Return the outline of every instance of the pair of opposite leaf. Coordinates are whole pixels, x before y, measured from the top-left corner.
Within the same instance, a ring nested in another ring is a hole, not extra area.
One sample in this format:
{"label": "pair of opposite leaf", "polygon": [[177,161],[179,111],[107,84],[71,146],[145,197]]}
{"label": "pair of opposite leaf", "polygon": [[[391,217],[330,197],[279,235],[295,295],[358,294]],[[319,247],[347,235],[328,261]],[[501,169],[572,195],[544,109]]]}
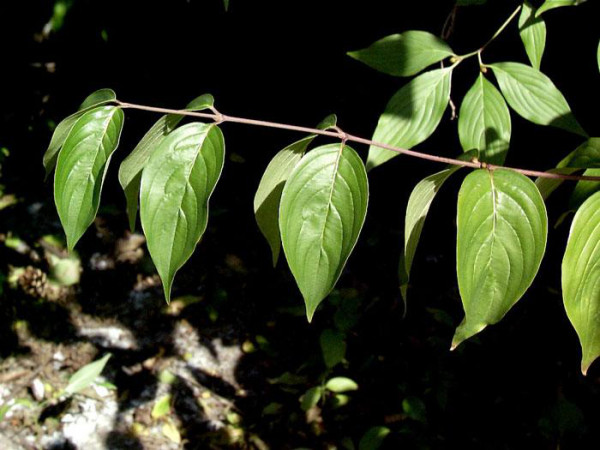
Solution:
{"label": "pair of opposite leaf", "polygon": [[[224,163],[224,140],[220,129],[214,124],[191,123],[176,129],[183,116],[168,115],[160,118],[121,165],[119,179],[126,194],[127,209],[132,227],[135,223],[139,195],[141,222],[147,241],[150,254],[162,279],[166,300],[170,299],[171,285],[175,274],[189,258],[206,228],[208,216],[208,201],[219,177]],[[104,89],[89,96],[78,112],[70,116],[58,125],[44,159],[45,170],[49,174],[55,166],[54,194],[57,210],[66,235],[69,251],[73,248],[97,215],[103,182],[113,153],[118,145],[124,121],[123,111],[117,106],[107,105],[117,99],[113,91]],[[196,111],[212,107],[213,97],[205,94],[191,102],[185,109]]]}
{"label": "pair of opposite leaf", "polygon": [[[271,248],[275,266],[282,246],[291,271],[305,300],[307,316],[310,321],[318,305],[333,289],[357,240],[366,216],[368,197],[368,183],[364,164],[355,151],[343,143],[333,144],[318,147],[304,154],[316,136],[311,135],[294,143],[280,151],[270,162],[260,182],[254,201],[255,216],[259,227]],[[335,116],[329,116],[317,128],[324,129],[335,127]]]}

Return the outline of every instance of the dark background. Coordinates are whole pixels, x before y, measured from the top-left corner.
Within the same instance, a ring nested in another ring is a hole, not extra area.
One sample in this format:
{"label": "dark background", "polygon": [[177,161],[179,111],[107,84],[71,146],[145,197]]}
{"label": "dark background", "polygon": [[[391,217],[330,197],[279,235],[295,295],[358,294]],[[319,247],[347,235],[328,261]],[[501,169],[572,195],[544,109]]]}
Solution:
{"label": "dark background", "polygon": [[[48,126],[73,112],[88,93],[103,87],[113,88],[122,101],[177,108],[206,91],[216,97],[216,107],[226,114],[311,126],[335,112],[344,131],[369,138],[389,97],[406,81],[375,72],[344,55],[387,35],[410,29],[422,29],[438,34],[454,3],[450,1],[391,2],[289,1],[232,0],[228,13],[219,0],[107,1],[76,0],[69,11],[62,28],[45,39],[35,39],[51,16],[54,2],[24,1],[2,6],[2,63],[0,144],[12,152],[4,167],[4,183],[28,203],[42,202],[56,229],[50,183],[44,183],[41,159],[52,133]],[[388,448],[450,448],[571,448],[591,448],[598,444],[599,370],[593,366],[585,379],[579,372],[580,347],[565,315],[560,298],[560,263],[569,223],[550,230],[547,255],[533,287],[503,321],[450,353],[448,349],[453,331],[462,318],[454,266],[456,195],[461,176],[450,181],[435,201],[414,263],[408,313],[404,320],[396,273],[402,235],[404,209],[412,187],[423,177],[441,168],[435,164],[399,157],[370,173],[371,199],[366,225],[338,288],[353,288],[359,293],[361,317],[348,338],[348,366],[340,373],[358,380],[362,388],[349,414],[327,420],[325,437],[310,437],[261,422],[259,400],[245,404],[246,412],[273,448],[304,445],[316,448],[350,433],[354,436],[396,414],[404,414],[402,399],[417,398],[426,408],[425,419],[389,420]],[[227,254],[238,254],[251,270],[228,305],[232,320],[254,333],[270,318],[278,324],[273,332],[284,355],[250,371],[249,386],[262,390],[261,380],[283,370],[294,371],[319,352],[317,338],[336,310],[327,301],[310,326],[301,317],[287,318],[276,312],[281,305],[301,305],[301,298],[283,262],[273,271],[268,250],[254,223],[251,200],[265,165],[276,152],[299,136],[292,132],[224,124],[228,154],[237,156],[228,162],[211,203],[213,212],[208,233],[175,289],[183,294],[201,279],[211,285],[210,273]],[[558,9],[545,14],[549,34],[542,69],[564,93],[578,119],[590,135],[597,135],[598,75],[596,61],[599,9],[596,0],[578,7]],[[506,165],[537,169],[549,169],[580,143],[579,138],[558,130],[533,126],[513,114],[513,138]],[[514,1],[490,0],[489,5],[459,9],[450,44],[459,55],[481,46],[519,3]],[[116,180],[117,165],[157,117],[147,112],[126,111],[126,125],[105,184],[100,214],[108,215],[115,230],[125,230],[124,198]],[[514,24],[484,52],[484,61],[527,60]],[[461,152],[455,125],[447,114],[440,129],[419,150],[452,157]],[[457,105],[477,74],[476,62],[468,61],[455,70],[452,95]],[[551,225],[566,207],[568,186],[548,202]],[[0,221],[35,232],[37,223],[18,223],[24,217],[14,212],[1,212]],[[94,252],[95,237],[89,232],[81,242],[81,253]],[[286,427],[288,412],[277,419]],[[356,145],[361,155],[366,156],[366,148]]]}

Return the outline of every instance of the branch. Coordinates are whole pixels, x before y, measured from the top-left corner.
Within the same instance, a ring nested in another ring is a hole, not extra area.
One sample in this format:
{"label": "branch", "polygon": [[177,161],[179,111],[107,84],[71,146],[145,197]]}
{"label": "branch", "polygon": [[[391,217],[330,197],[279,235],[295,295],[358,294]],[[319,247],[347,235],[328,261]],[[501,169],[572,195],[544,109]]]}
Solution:
{"label": "branch", "polygon": [[148,106],[115,100],[118,107],[167,114],[173,114],[213,120],[217,123],[236,123],[254,126],[282,129],[304,133],[321,135],[381,148],[417,158],[441,163],[478,169],[486,169],[490,170],[503,169],[511,170],[527,176],[554,179],[582,181],[600,181],[600,176],[580,176],[531,170],[490,164],[475,160],[467,161],[428,154],[416,151],[393,146],[383,143],[374,141],[343,132],[340,128],[336,127],[334,131],[325,130],[288,124],[224,115],[213,109],[213,113],[207,113]]}

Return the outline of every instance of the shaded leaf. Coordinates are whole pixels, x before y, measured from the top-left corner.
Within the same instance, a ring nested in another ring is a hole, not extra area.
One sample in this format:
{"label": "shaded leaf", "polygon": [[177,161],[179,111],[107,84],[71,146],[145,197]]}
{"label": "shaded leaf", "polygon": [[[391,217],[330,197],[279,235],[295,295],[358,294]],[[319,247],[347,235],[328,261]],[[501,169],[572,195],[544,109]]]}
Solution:
{"label": "shaded leaf", "polygon": [[573,115],[567,101],[551,80],[539,70],[523,64],[514,62],[502,62],[488,65],[494,72],[503,94],[511,108],[524,118],[536,124],[554,126],[587,137],[587,135]]}
{"label": "shaded leaf", "polygon": [[[569,203],[569,208],[572,210],[576,210],[592,195],[596,192],[600,190],[600,182],[596,181],[578,181],[570,198]],[[600,169],[588,169],[581,175],[588,176],[593,176],[600,177]]]}
{"label": "shaded leaf", "polygon": [[596,193],[583,203],[574,217],[562,265],[562,285],[564,305],[568,316],[578,335],[583,352],[581,366],[584,375],[592,363],[600,354],[600,324],[597,319],[600,313],[600,193]]}
{"label": "shaded leaf", "polygon": [[[373,136],[374,141],[408,149],[424,141],[435,131],[449,103],[452,68],[444,68],[430,71],[420,75],[412,80],[400,89],[390,100],[384,112],[381,116]],[[398,153],[374,146],[370,146],[367,162],[367,171],[398,155]]]}
{"label": "shaded leaf", "polygon": [[532,67],[539,70],[545,47],[546,39],[546,25],[543,19],[535,16],[536,9],[527,1],[525,1],[519,18],[519,28],[520,36]]}
{"label": "shaded leaf", "polygon": [[547,233],[547,216],[543,200],[534,183],[525,176],[513,171],[503,170],[476,170],[466,177],[461,187],[458,198],[457,228],[457,270],[459,289],[466,317],[456,330],[452,345],[453,349],[463,341],[483,330],[487,325],[497,323],[520,298],[531,284],[538,270],[545,249]]}
{"label": "shaded leaf", "polygon": [[[404,300],[405,311],[406,311],[407,291],[413,261],[427,214],[428,214],[432,202],[446,180],[455,172],[461,168],[461,166],[451,165],[444,170],[426,177],[417,184],[411,193],[408,202],[405,216],[404,245],[401,260],[399,273],[401,294]],[[459,159],[467,161],[478,155],[478,151],[469,151],[459,156]]]}
{"label": "shaded leaf", "polygon": [[571,6],[576,6],[585,2],[587,0],[546,0],[538,9],[536,13],[538,17],[545,12],[552,9],[560,7]]}
{"label": "shaded leaf", "polygon": [[400,271],[400,285],[401,293],[406,305],[408,286],[412,264],[420,238],[426,217],[429,211],[431,204],[440,188],[449,177],[461,167],[455,166],[429,176],[420,181],[413,190],[409,198],[406,211],[404,235],[404,249],[402,257],[403,261]]}
{"label": "shaded leaf", "polygon": [[464,97],[460,110],[458,124],[459,137],[463,151],[475,150],[479,151],[480,160],[499,165],[503,163],[510,144],[511,130],[511,120],[509,110],[503,97],[493,84],[488,81],[481,72],[477,80]]}
{"label": "shaded leaf", "polygon": [[338,331],[330,329],[325,329],[320,336],[320,343],[323,359],[327,368],[333,368],[344,360],[346,352],[346,343],[344,338],[344,334]]}
{"label": "shaded leaf", "polygon": [[339,393],[358,390],[358,384],[350,378],[344,377],[335,377],[328,380],[325,385],[325,388],[332,392]]}
{"label": "shaded leaf", "polygon": [[589,138],[572,152],[560,163],[560,167],[589,168],[600,168],[600,138]]}
{"label": "shaded leaf", "polygon": [[306,155],[294,169],[285,186],[282,194],[279,219],[282,242],[287,261],[305,301],[308,319],[310,321],[319,303],[330,293],[341,273],[350,254],[356,243],[366,215],[368,199],[368,182],[363,162],[352,148],[338,144],[331,144],[314,149]]}
{"label": "shaded leaf", "polygon": [[384,441],[391,431],[390,429],[384,426],[376,426],[368,429],[362,437],[359,442],[358,450],[376,450],[380,448]]}
{"label": "shaded leaf", "polygon": [[[557,188],[561,186],[564,180],[559,178],[540,178],[542,177],[536,179],[535,183],[543,199],[546,200]],[[576,168],[560,167],[546,171],[549,173],[554,173],[566,175],[570,175],[580,170]]]}
{"label": "shaded leaf", "polygon": [[[127,213],[129,220],[130,229],[134,231],[138,207],[138,201],[141,177],[142,171],[151,155],[169,133],[173,131],[184,117],[183,115],[173,114],[161,116],[157,121],[147,132],[133,150],[123,161],[119,169],[119,181],[125,193],[127,205]],[[204,94],[191,101],[184,110],[191,111],[199,111],[214,107],[214,98],[209,94]]]}
{"label": "shaded leaf", "polygon": [[68,136],[59,154],[56,167],[54,187],[54,195],[57,211],[66,235],[68,250],[72,250],[77,242],[94,219],[98,210],[102,187],[111,156],[118,145],[124,121],[124,115],[122,110],[114,106],[100,106],[85,113],[77,121]]}
{"label": "shaded leaf", "polygon": [[404,77],[414,75],[431,65],[453,55],[453,51],[446,42],[429,32],[415,30],[411,30],[400,34],[394,34],[377,41],[367,48],[358,51],[348,52],[348,55],[376,70],[390,75]]}
{"label": "shaded leaf", "polygon": [[97,377],[101,374],[111,355],[110,352],[100,359],[86,365],[81,368],[72,375],[65,390],[66,394],[75,394],[85,389],[91,385]]}
{"label": "shaded leaf", "polygon": [[55,129],[48,148],[43,157],[43,163],[47,177],[55,167],[59,152],[67,138],[69,133],[79,118],[85,113],[97,106],[116,100],[116,96],[115,92],[109,89],[101,89],[89,95],[84,101],[77,112],[62,120]]}
{"label": "shaded leaf", "polygon": [[147,239],[148,249],[162,281],[166,300],[170,301],[171,286],[175,274],[191,256],[207,225],[208,217],[208,202],[218,180],[224,163],[224,140],[220,129],[213,124],[191,123],[175,130],[167,136],[150,156],[142,173],[140,200],[140,215],[143,229]]}

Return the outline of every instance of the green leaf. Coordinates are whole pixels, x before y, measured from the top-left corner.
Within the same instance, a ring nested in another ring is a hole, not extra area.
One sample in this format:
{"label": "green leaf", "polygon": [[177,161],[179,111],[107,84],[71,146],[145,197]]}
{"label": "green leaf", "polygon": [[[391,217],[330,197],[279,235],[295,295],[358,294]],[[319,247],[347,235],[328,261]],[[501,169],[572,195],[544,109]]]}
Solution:
{"label": "green leaf", "polygon": [[345,392],[358,390],[359,387],[357,383],[351,379],[346,377],[335,377],[328,380],[325,385],[325,388],[332,392],[337,393],[341,393]]}
{"label": "green leaf", "polygon": [[170,412],[171,408],[171,402],[172,398],[170,394],[166,394],[159,398],[154,405],[151,412],[151,417],[154,419],[158,419],[166,415]]}
{"label": "green leaf", "polygon": [[[544,178],[540,177],[536,179],[535,183],[543,199],[546,200],[557,188],[561,186],[564,180],[559,178]],[[566,175],[570,175],[580,170],[576,168],[559,167],[546,171],[549,173],[553,173]]]}
{"label": "green leaf", "polygon": [[597,62],[599,70],[600,72],[600,41],[598,46],[597,53]]}
{"label": "green leaf", "polygon": [[586,168],[600,168],[600,138],[594,137],[595,138],[590,138],[583,143],[567,156],[559,165],[561,167]]}
{"label": "green leaf", "polygon": [[330,329],[325,329],[320,336],[320,343],[323,359],[327,368],[333,368],[344,360],[346,353],[346,343],[344,339],[344,334],[338,331]]}
{"label": "green leaf", "polygon": [[337,116],[334,114],[330,114],[321,121],[317,126],[318,129],[323,130],[327,130],[333,128],[337,126]]}
{"label": "green leaf", "polygon": [[316,406],[321,399],[323,393],[323,389],[320,385],[316,387],[313,387],[307,390],[300,399],[301,403],[301,407],[303,411],[307,411],[312,408]]}
{"label": "green leaf", "polygon": [[65,390],[66,393],[71,395],[79,392],[85,389],[93,383],[94,381],[102,372],[111,355],[110,352],[100,359],[88,364],[81,368],[72,375]]}
{"label": "green leaf", "polygon": [[533,281],[545,250],[547,233],[547,216],[543,200],[535,184],[525,176],[513,171],[501,169],[492,171],[476,170],[466,177],[461,187],[458,198],[457,228],[457,270],[459,289],[466,317],[456,330],[452,345],[453,350],[463,341],[483,330],[487,325],[497,323],[522,296]]}
{"label": "green leaf", "polygon": [[223,0],[223,3],[225,11],[227,12],[229,8],[229,0]]}
{"label": "green leaf", "polygon": [[[273,266],[275,266],[279,257],[281,242],[279,227],[279,209],[282,191],[286,182],[294,168],[303,156],[307,149],[317,135],[310,135],[286,147],[275,155],[267,167],[262,177],[254,199],[254,205],[255,217],[260,230],[272,249]],[[317,129],[326,130],[336,127],[337,119],[336,114],[331,114],[318,124]]]}
{"label": "green leaf", "polygon": [[511,120],[509,110],[503,97],[493,84],[488,81],[481,72],[477,79],[465,96],[460,109],[458,124],[459,138],[464,151],[477,150],[482,161],[497,164],[503,164],[510,143],[511,131]]}
{"label": "green leaf", "polygon": [[85,113],[97,106],[116,100],[116,96],[115,92],[109,89],[100,89],[87,97],[82,104],[77,112],[64,119],[59,123],[54,131],[50,144],[43,157],[43,163],[46,173],[46,179],[55,167],[59,152],[67,138],[69,133],[79,118]]}
{"label": "green leaf", "polygon": [[404,237],[404,241],[403,262],[400,267],[400,290],[406,306],[407,292],[411,268],[425,220],[431,205],[436,195],[446,180],[461,167],[459,166],[454,166],[429,176],[420,181],[413,190],[409,198],[406,211]]}
{"label": "green leaf", "polygon": [[[449,103],[452,68],[446,68],[429,71],[413,79],[399,90],[390,100],[384,112],[380,118],[373,137],[374,141],[409,149],[427,139],[436,129]],[[367,161],[367,171],[398,155],[398,153],[371,145]]]}
{"label": "green leaf", "polygon": [[[119,181],[125,193],[127,205],[127,212],[129,220],[130,229],[134,231],[138,207],[138,199],[142,172],[150,156],[156,149],[169,133],[173,131],[184,117],[183,115],[173,114],[161,116],[143,137],[133,150],[123,161],[119,169]],[[191,101],[185,108],[186,111],[200,111],[214,107],[214,98],[209,94],[204,94]]]}
{"label": "green leaf", "polygon": [[538,17],[545,12],[552,9],[560,7],[571,6],[576,6],[585,2],[587,0],[546,0],[538,9],[536,13],[536,17]]}
{"label": "green leaf", "polygon": [[282,194],[279,219],[283,248],[291,271],[295,278],[306,304],[307,316],[310,321],[319,303],[330,293],[339,277],[352,250],[356,243],[366,215],[368,199],[368,183],[364,163],[352,148],[337,143],[319,147],[308,153],[294,169],[285,186]]}
{"label": "green leaf", "polygon": [[114,106],[100,106],[85,113],[79,119],[70,132],[58,157],[56,168],[54,187],[54,196],[58,214],[65,232],[69,251],[73,249],[78,240],[93,221],[98,210],[102,187],[111,156],[118,145],[124,121],[124,115],[122,110]]}
{"label": "green leaf", "polygon": [[267,167],[262,177],[254,199],[254,205],[255,217],[260,230],[271,247],[272,252],[273,266],[277,263],[280,251],[281,243],[279,228],[279,209],[281,197],[286,181],[295,167],[302,158],[308,146],[313,140],[315,136],[309,136],[290,145],[276,154]]}
{"label": "green leaf", "polygon": [[597,319],[600,313],[600,193],[596,193],[581,206],[574,217],[562,265],[562,286],[564,303],[567,315],[578,335],[583,352],[582,356],[581,369],[584,375],[592,363],[600,354],[600,324]]}
{"label": "green leaf", "polygon": [[387,74],[395,76],[405,77],[414,75],[431,65],[455,54],[447,43],[438,37],[428,32],[415,30],[411,30],[400,34],[391,35],[377,41],[367,48],[352,52],[348,52],[348,55],[374,69]]}
{"label": "green leaf", "polygon": [[380,448],[384,441],[386,437],[390,434],[391,430],[384,426],[376,426],[368,429],[365,433],[360,440],[358,450],[376,450]]}
{"label": "green leaf", "polygon": [[[596,192],[600,190],[600,182],[596,181],[579,181],[576,185],[572,194],[569,201],[569,208],[572,210],[576,210],[592,195]],[[600,169],[588,169],[582,174],[585,176],[593,176],[600,177]]]}
{"label": "green leaf", "polygon": [[171,287],[175,274],[191,256],[207,225],[208,217],[208,202],[221,173],[224,162],[224,138],[219,128],[213,124],[191,123],[175,130],[167,136],[150,156],[142,173],[140,200],[140,214],[142,226],[147,239],[148,249],[162,281],[166,300],[170,301]]}
{"label": "green leaf", "polygon": [[96,91],[91,94],[84,100],[80,106],[78,111],[82,112],[89,109],[106,103],[111,102],[116,100],[116,93],[112,89],[104,88]]}
{"label": "green leaf", "polygon": [[581,127],[573,115],[565,98],[548,77],[538,70],[524,64],[512,62],[502,62],[489,65],[494,72],[503,94],[511,108],[524,118],[536,124],[554,126],[587,137],[586,133]]}
{"label": "green leaf", "polygon": [[545,47],[546,39],[546,25],[543,19],[535,16],[536,9],[526,0],[523,5],[518,24],[519,28],[520,36],[531,64],[535,69],[539,70]]}

